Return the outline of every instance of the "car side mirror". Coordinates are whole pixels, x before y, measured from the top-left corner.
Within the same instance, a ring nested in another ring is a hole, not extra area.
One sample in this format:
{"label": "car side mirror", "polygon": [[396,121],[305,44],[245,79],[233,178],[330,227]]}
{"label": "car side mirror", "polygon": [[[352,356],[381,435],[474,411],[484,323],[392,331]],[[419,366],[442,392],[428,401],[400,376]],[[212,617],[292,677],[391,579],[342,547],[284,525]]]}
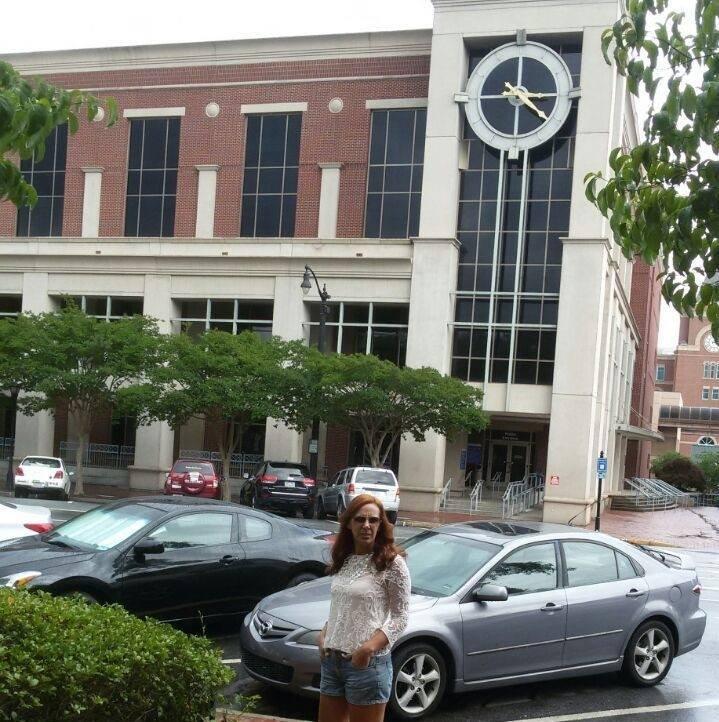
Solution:
{"label": "car side mirror", "polygon": [[134,547],[133,549],[135,556],[143,556],[149,554],[164,554],[165,548],[163,543],[154,539],[148,537],[139,541]]}
{"label": "car side mirror", "polygon": [[478,602],[501,601],[506,601],[508,598],[508,592],[506,587],[488,584],[484,584],[474,589],[472,594],[475,601]]}
{"label": "car side mirror", "polygon": [[244,472],[242,477],[244,480],[248,480],[250,478],[250,474],[248,472]]}
{"label": "car side mirror", "polygon": [[70,471],[68,473],[69,476],[74,476],[76,472]]}

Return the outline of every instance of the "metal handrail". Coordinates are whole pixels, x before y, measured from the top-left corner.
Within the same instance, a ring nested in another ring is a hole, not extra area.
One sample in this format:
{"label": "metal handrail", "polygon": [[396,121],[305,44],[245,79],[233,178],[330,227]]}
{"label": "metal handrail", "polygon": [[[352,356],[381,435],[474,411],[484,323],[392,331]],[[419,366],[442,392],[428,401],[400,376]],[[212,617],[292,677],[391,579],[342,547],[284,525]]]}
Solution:
{"label": "metal handrail", "polygon": [[482,498],[483,480],[479,479],[475,484],[470,494],[470,513],[478,510]]}
{"label": "metal handrail", "polygon": [[449,477],[448,481],[446,482],[441,493],[440,502],[440,508],[446,508],[447,501],[450,493],[452,481],[452,477]]}

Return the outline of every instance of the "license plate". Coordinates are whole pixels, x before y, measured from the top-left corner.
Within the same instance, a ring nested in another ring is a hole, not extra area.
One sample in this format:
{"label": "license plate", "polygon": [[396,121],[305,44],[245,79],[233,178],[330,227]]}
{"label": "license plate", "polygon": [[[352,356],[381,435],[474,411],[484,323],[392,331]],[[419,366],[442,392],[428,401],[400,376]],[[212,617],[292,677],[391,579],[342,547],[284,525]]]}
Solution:
{"label": "license plate", "polygon": [[199,473],[190,473],[190,481],[193,482],[197,482],[199,479]]}
{"label": "license plate", "polygon": [[44,486],[45,484],[45,482],[38,480],[32,480],[32,485],[40,486]]}
{"label": "license plate", "polygon": [[294,488],[295,486],[295,482],[293,481],[285,481],[284,485],[286,486],[284,487]]}

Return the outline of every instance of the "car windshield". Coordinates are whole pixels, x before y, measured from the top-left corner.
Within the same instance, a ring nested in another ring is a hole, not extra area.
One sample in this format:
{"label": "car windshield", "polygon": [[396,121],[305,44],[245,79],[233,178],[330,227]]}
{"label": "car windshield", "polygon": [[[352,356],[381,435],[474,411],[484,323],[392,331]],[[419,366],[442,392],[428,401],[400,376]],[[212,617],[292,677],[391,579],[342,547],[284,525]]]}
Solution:
{"label": "car windshield", "polygon": [[172,471],[177,474],[192,473],[200,473],[204,475],[215,475],[214,467],[211,463],[186,461],[177,461],[174,466]]}
{"label": "car windshield", "polygon": [[46,541],[60,545],[67,545],[89,551],[104,551],[115,547],[123,542],[150,523],[165,515],[165,511],[141,504],[130,504],[113,508],[101,507],[90,511],[65,523],[55,531],[45,537]]}
{"label": "car windshield", "polygon": [[502,547],[484,542],[443,533],[426,532],[406,541],[405,546],[413,593],[437,597],[444,597],[453,594],[469,580],[488,561],[500,551]]}
{"label": "car windshield", "polygon": [[21,462],[21,466],[37,466],[51,468],[61,468],[60,459],[36,457],[27,457]]}
{"label": "car windshield", "polygon": [[365,469],[363,470],[358,470],[355,479],[356,482],[372,483],[391,486],[395,486],[396,484],[394,473],[388,470],[374,469]]}

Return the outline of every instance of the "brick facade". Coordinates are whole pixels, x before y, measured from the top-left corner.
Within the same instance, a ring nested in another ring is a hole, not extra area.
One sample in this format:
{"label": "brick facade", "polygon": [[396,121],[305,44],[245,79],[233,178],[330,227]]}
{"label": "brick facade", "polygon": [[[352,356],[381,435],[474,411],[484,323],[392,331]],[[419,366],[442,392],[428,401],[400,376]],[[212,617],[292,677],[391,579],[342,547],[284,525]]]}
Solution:
{"label": "brick facade", "polygon": [[[316,237],[320,188],[320,163],[337,162],[342,164],[337,237],[362,237],[364,233],[364,206],[371,111],[364,106],[367,99],[424,98],[427,94],[429,58],[425,56],[229,65],[48,75],[47,80],[62,86],[88,88],[101,97],[115,97],[121,115],[114,127],[83,121],[77,134],[68,138],[63,237],[79,237],[81,229],[84,180],[83,167],[98,166],[103,167],[100,226],[100,237],[124,236],[125,195],[130,122],[122,117],[123,109],[185,107],[185,115],[181,120],[175,237],[193,237],[195,232],[197,177],[196,164],[218,164],[215,237],[238,237],[239,230],[246,127],[246,118],[240,111],[242,104],[306,102],[309,109],[303,114],[295,237]],[[17,210],[10,203],[0,204],[0,236],[14,236]],[[220,104],[220,115],[209,119],[203,110],[210,101]],[[345,103],[341,113],[330,113],[328,102],[338,96]]]}

